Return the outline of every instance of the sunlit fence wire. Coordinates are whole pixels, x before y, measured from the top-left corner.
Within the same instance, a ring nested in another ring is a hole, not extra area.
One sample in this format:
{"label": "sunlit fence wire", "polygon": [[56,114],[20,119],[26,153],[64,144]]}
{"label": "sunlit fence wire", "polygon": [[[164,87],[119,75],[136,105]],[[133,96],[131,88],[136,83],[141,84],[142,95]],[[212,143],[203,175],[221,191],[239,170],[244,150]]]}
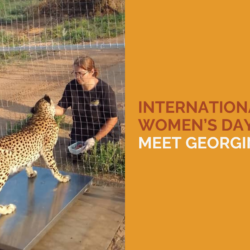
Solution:
{"label": "sunlit fence wire", "polygon": [[[69,136],[72,126],[72,117],[70,108],[64,116],[55,118],[60,127],[58,143],[53,151],[59,168],[63,170],[98,176],[105,176],[112,179],[124,178],[125,174],[125,71],[125,18],[124,1],[118,0],[90,0],[1,0],[0,5],[0,128],[1,137],[19,131],[26,123],[30,116],[30,109],[40,97],[46,94],[52,98],[55,104],[60,100],[66,84],[72,80],[71,70],[74,59],[79,56],[88,55],[94,59],[101,79],[109,84],[115,92],[118,118],[121,131],[120,141],[114,144],[96,145],[93,150],[76,161],[68,154]],[[41,159],[33,165],[46,166]]]}

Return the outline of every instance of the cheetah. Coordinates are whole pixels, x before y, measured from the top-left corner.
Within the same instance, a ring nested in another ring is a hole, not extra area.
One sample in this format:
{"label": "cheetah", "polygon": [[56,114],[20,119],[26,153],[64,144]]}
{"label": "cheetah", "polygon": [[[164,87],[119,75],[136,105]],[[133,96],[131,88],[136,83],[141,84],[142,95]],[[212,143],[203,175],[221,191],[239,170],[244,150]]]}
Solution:
{"label": "cheetah", "polygon": [[[25,168],[28,177],[31,178],[37,176],[37,171],[33,170],[32,163],[42,156],[46,164],[51,171],[53,176],[60,182],[67,182],[71,179],[69,175],[62,176],[58,171],[53,154],[53,149],[57,141],[59,128],[54,118],[55,112],[54,102],[51,100],[49,96],[45,95],[42,99],[39,100],[31,110],[32,116],[25,127],[18,132],[4,137],[0,139],[0,191],[11,174],[18,172]],[[0,205],[0,214],[4,215],[9,214],[15,211],[16,206],[12,204],[7,205]]]}

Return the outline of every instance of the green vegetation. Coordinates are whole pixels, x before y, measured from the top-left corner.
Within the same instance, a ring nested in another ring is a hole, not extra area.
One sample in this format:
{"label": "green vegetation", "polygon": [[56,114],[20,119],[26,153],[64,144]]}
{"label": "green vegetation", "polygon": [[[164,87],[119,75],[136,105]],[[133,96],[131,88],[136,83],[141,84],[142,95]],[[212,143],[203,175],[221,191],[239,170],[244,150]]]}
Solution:
{"label": "green vegetation", "polygon": [[26,60],[30,58],[30,53],[27,51],[15,51],[11,52],[0,52],[0,55],[1,63],[3,63],[5,62],[1,60],[9,61],[13,59],[15,60],[19,59],[20,60]]}
{"label": "green vegetation", "polygon": [[38,58],[39,56],[46,55],[47,53],[47,51],[29,51],[25,50],[27,51],[14,51],[0,52],[0,68],[14,62],[16,63],[18,62],[19,64],[25,62],[27,62],[27,60],[34,60]]}
{"label": "green vegetation", "polygon": [[73,44],[77,44],[77,43],[93,41],[94,39],[103,38],[116,37],[116,36],[124,33],[125,25],[124,19],[126,14],[111,14],[113,15],[108,15],[100,17],[96,17],[89,19],[73,19],[56,26],[55,28],[45,30],[42,36],[42,41],[51,40],[55,40],[69,42]]}
{"label": "green vegetation", "polygon": [[10,23],[14,21],[23,21],[28,19],[28,16],[27,7],[38,4],[39,2],[39,0],[1,0],[0,3],[0,14],[1,18],[0,19],[1,21],[6,23]]}
{"label": "green vegetation", "polygon": [[2,30],[0,30],[0,43],[4,45],[7,45],[11,47],[23,44],[28,41],[27,37],[23,36],[19,36],[15,34],[11,33],[7,33],[6,31]]}
{"label": "green vegetation", "polygon": [[[20,120],[13,124],[14,123],[8,122],[7,127],[7,135],[11,135],[10,134],[19,132],[25,125],[27,125],[29,120],[32,116],[32,114],[28,114],[27,117],[21,120]],[[60,127],[63,122],[64,122],[65,117],[64,115],[62,116],[55,116],[55,120],[59,127]]]}
{"label": "green vegetation", "polygon": [[[51,19],[57,19],[58,23],[51,25],[48,29],[45,27],[43,32],[34,36],[22,33],[21,35],[18,31],[23,30],[23,26],[16,31],[7,26],[3,26],[0,30],[0,44],[8,46],[19,46],[31,41],[34,42],[38,41],[41,42],[51,41],[60,43],[73,44],[92,41],[96,39],[114,37],[124,33],[125,27],[125,13],[120,13],[116,12],[105,14],[97,12],[90,17],[79,17],[72,18],[72,12],[67,21],[53,16],[58,12],[62,15],[64,10],[56,8],[60,7],[55,1],[35,0],[0,0],[0,23],[9,24],[13,27],[21,23],[25,22],[26,27],[29,29],[29,25],[34,26],[34,20],[40,18],[38,12],[41,16],[40,8],[44,7],[49,8],[50,4],[54,8],[51,12]],[[68,3],[74,4],[73,0]],[[77,3],[74,7],[77,8]]]}
{"label": "green vegetation", "polygon": [[97,142],[94,148],[91,152],[83,154],[82,158],[83,160],[84,167],[89,171],[93,173],[93,172],[97,174],[101,172],[102,173],[114,173],[122,176],[125,177],[125,148],[119,143],[110,143],[106,144],[98,144]]}
{"label": "green vegetation", "polygon": [[78,19],[73,19],[61,23],[52,28],[47,29],[45,28],[43,32],[35,37],[29,37],[25,35],[19,35],[11,31],[0,30],[0,42],[2,45],[11,46],[9,47],[19,46],[29,42],[29,40],[38,41],[44,42],[53,40],[54,42],[70,44],[75,44],[84,42],[88,42],[92,41],[96,39],[114,37],[124,33],[125,27],[125,21],[124,23],[125,13],[121,14],[113,14],[102,16],[95,17],[88,19],[84,18]]}
{"label": "green vegetation", "polygon": [[9,135],[13,133],[17,133],[19,131],[26,125],[27,125],[28,122],[32,115],[33,114],[28,114],[27,117],[21,120],[20,120],[13,124],[14,123],[8,122],[7,125],[7,135]]}

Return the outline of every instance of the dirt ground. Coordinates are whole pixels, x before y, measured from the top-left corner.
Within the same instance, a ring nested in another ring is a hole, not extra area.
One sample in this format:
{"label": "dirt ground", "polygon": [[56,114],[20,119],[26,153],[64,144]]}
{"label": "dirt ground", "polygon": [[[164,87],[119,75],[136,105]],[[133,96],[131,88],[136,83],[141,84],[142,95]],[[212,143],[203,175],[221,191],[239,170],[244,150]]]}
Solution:
{"label": "dirt ground", "polygon": [[125,217],[121,226],[120,226],[118,230],[109,247],[107,250],[125,250]]}
{"label": "dirt ground", "polygon": [[[123,70],[125,58],[124,49],[105,49],[107,50],[65,51],[54,51],[39,55],[33,55],[32,60],[22,61],[14,61],[0,68],[0,136],[5,136],[9,123],[13,124],[17,121],[26,117],[37,100],[46,94],[51,97],[55,104],[59,101],[66,85],[72,78],[71,74],[73,61],[77,56],[85,54],[90,55],[96,61],[96,65],[100,72],[100,76],[112,82],[118,79],[118,83],[111,86],[117,94],[121,94],[117,104],[124,118],[124,98],[125,88],[124,83],[119,82],[120,78],[113,75],[109,69],[115,66],[121,67],[121,74],[125,74]],[[76,172],[77,170],[73,169],[70,162],[65,163],[67,148],[69,141],[69,133],[72,122],[70,110],[66,112],[65,125],[60,129],[58,142],[55,149],[55,155],[57,163],[63,169]],[[123,250],[125,247],[125,223],[119,229],[108,250]],[[43,160],[38,160],[37,165],[44,166]],[[122,127],[124,131],[124,120]],[[119,39],[124,39],[124,36]],[[111,180],[115,182],[116,180]]]}
{"label": "dirt ground", "polygon": [[[38,56],[29,61],[12,62],[8,65],[1,68],[0,73],[0,136],[5,136],[8,122],[13,124],[17,121],[26,117],[37,100],[46,94],[51,97],[55,104],[59,101],[66,85],[72,78],[72,65],[73,61],[77,56],[85,54],[90,55],[96,61],[96,65],[100,72],[100,77],[106,79],[110,82],[114,77],[110,71],[109,73],[109,68],[116,65],[124,64],[124,49],[108,49],[104,50],[93,50],[79,51],[75,50],[69,51],[55,51],[49,52],[45,55]],[[71,110],[66,111],[65,124],[60,130],[58,147],[60,146],[61,153],[64,153],[63,147],[68,143],[70,127],[72,123],[71,114]],[[114,83],[112,87],[117,94],[124,97],[125,87],[124,84]],[[118,108],[124,115],[124,98],[122,100],[118,100]],[[59,158],[63,158],[62,154]]]}

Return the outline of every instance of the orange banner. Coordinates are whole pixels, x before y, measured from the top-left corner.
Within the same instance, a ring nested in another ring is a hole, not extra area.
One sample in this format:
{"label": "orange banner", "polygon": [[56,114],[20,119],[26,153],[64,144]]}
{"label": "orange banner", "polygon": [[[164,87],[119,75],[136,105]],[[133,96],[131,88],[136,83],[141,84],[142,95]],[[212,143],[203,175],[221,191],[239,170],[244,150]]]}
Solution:
{"label": "orange banner", "polygon": [[250,111],[249,36],[249,4],[245,1],[238,2],[218,1],[140,1],[127,1],[126,12],[126,232],[126,250],[151,249],[198,249],[249,249],[250,197]]}

